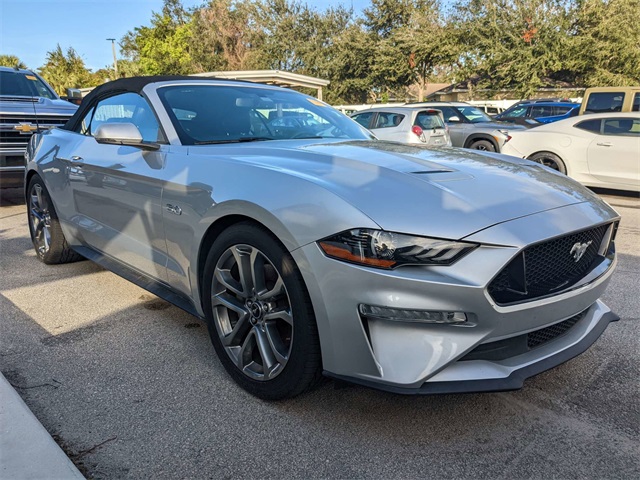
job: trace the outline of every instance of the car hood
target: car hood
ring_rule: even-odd
[[[210,147],[191,147],[190,154],[232,155],[234,161],[244,162],[303,178],[321,186],[339,196],[364,213],[385,230],[437,237],[459,239],[495,224],[547,210],[587,201],[601,203],[603,209],[608,207],[588,190],[569,178],[532,162],[503,155],[451,148],[432,149],[393,142],[375,141],[361,141],[314,143],[290,140],[269,142],[269,148],[262,142],[217,149]],[[301,197],[305,192],[296,192]]]
[[[0,96],[0,107],[4,113],[23,113],[29,115],[33,114],[34,110],[43,115],[50,114],[72,116],[79,107],[65,100],[57,99],[38,98],[32,99],[29,97],[22,97]]]

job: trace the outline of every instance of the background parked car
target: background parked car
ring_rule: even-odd
[[[497,122],[481,110],[474,106],[463,102],[425,102],[427,103],[407,104],[407,106],[439,109],[442,113],[445,122],[449,129],[449,134],[453,146],[487,151],[500,152],[503,146],[510,138],[509,131],[522,129],[526,127]]]
[[[522,132],[513,132],[511,141],[503,148],[503,153],[534,160],[569,176],[588,186],[640,191],[640,113],[610,113],[575,117]]]
[[[521,120],[526,119],[533,119],[541,123],[550,123],[572,117],[577,116],[580,108],[580,104],[569,102],[537,102],[533,103],[525,103],[519,104],[508,109],[494,118],[497,120],[512,123],[516,123]]]
[[[640,111],[640,85],[633,87],[602,87],[588,88],[585,92],[581,108],[579,114],[621,112],[636,112]]]
[[[425,144],[432,146],[451,146],[451,141],[441,111],[422,107],[395,107],[391,108],[378,108],[352,114],[351,117],[358,123],[372,131],[379,139],[407,143]]]
[[[57,126],[64,125],[76,110],[77,106],[60,99],[53,89],[38,75],[33,71],[0,66],[0,188],[19,187],[23,185],[25,168],[24,153],[29,140],[34,132],[45,130]]]

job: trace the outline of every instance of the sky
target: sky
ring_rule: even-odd
[[[0,54],[12,54],[17,56],[30,68],[35,69],[44,64],[47,51],[54,50],[59,43],[64,50],[72,46],[82,57],[87,67],[94,71],[112,64],[111,42],[107,38],[121,39],[127,32],[138,26],[149,25],[152,11],[161,11],[163,0],[0,0]],[[307,4],[320,9],[338,5],[353,6],[355,12],[359,13],[369,5],[369,0],[307,0]],[[182,0],[186,8],[202,4],[205,0]]]

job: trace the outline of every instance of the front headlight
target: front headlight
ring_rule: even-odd
[[[353,263],[380,268],[390,269],[403,265],[451,265],[465,255],[478,246],[477,244],[394,233],[381,230],[361,229],[352,229],[321,240],[317,243],[327,256]]]

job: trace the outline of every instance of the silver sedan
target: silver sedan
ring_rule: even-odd
[[[267,400],[294,396],[313,386],[322,375],[401,393],[433,393],[520,389],[526,378],[568,360],[587,349],[616,317],[600,300],[616,265],[614,241],[619,215],[606,204],[572,180],[535,163],[486,152],[416,146],[376,140],[358,124],[314,98],[285,89],[242,82],[204,80],[187,77],[149,77],[118,80],[96,88],[65,127],[34,135],[27,151],[26,191],[31,235],[39,259],[50,265],[88,258],[206,321],[213,345],[225,369],[244,389]]]

